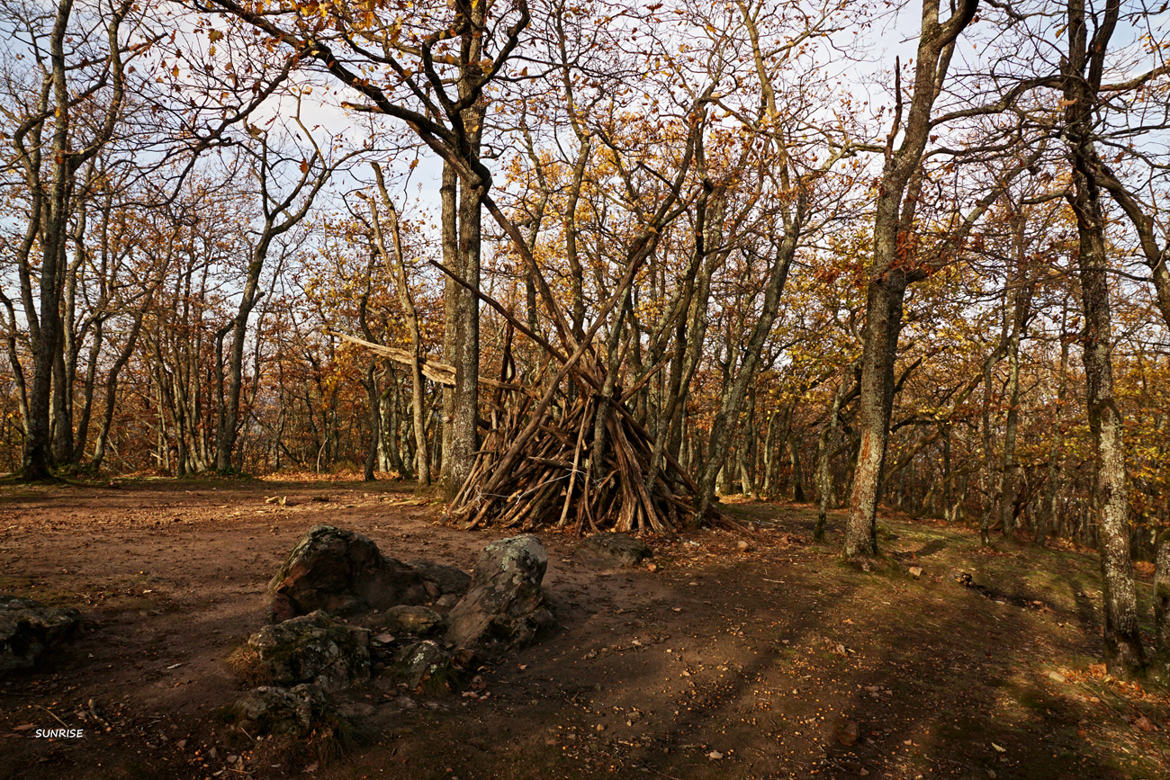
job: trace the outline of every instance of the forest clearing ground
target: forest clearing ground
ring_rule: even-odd
[[[550,554],[546,585],[561,627],[485,674],[486,689],[436,699],[372,687],[360,693],[361,735],[327,749],[306,745],[286,755],[219,722],[213,713],[241,691],[223,659],[263,622],[265,584],[303,531],[324,521],[368,534],[392,558],[425,558],[469,569],[483,545],[507,531],[466,532],[438,524],[439,506],[401,483],[137,480],[110,487],[44,486],[0,488],[0,591],[82,609],[88,627],[37,671],[0,678],[0,777],[283,777],[309,768],[316,777],[652,777],[1170,777],[1170,700],[1163,691],[1111,681],[1099,665],[1100,586],[1096,555],[999,541],[997,552],[982,551],[972,530],[884,514],[881,541],[891,563],[873,574],[840,563],[840,516],[832,516],[829,543],[811,545],[813,507],[749,502],[728,505],[729,514],[755,528],[746,535],[710,529],[652,542],[654,568],[600,570],[576,554],[577,537],[539,532]],[[62,724],[87,730],[82,740],[48,741],[30,735]],[[1140,583],[1143,614],[1148,614],[1149,576]],[[984,593],[955,581],[965,571]]]

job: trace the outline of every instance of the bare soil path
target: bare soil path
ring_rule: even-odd
[[[561,625],[542,641],[483,672],[483,687],[438,698],[372,684],[350,703],[351,730],[296,745],[253,739],[215,714],[243,690],[223,659],[263,622],[266,582],[302,533],[321,521],[366,533],[391,557],[429,559],[469,569],[483,545],[506,532],[466,532],[438,524],[439,506],[393,482],[143,481],[104,487],[0,487],[0,591],[82,609],[84,632],[35,671],[0,678],[0,777],[284,777],[537,778],[613,776],[661,778],[794,777],[1170,777],[1170,701],[1163,690],[1118,683],[1097,667],[1100,595],[1094,555],[1003,542],[990,554],[964,529],[904,519],[882,521],[889,566],[866,574],[838,561],[839,540],[811,545],[812,510],[803,506],[741,503],[729,511],[755,529],[744,536],[711,529],[656,542],[652,567],[606,570],[578,555],[576,537],[541,532],[551,560],[545,584]],[[85,728],[82,740],[37,740],[35,728]]]

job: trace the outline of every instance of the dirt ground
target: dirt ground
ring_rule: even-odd
[[[37,670],[0,678],[0,775],[15,777],[281,777],[540,778],[614,776],[658,778],[798,777],[1170,778],[1170,699],[1163,688],[1118,683],[1098,665],[1100,592],[1094,555],[1004,542],[984,553],[968,529],[884,517],[881,537],[891,562],[868,574],[839,561],[839,534],[824,545],[811,544],[811,507],[739,503],[729,509],[750,531],[703,530],[670,540],[653,540],[653,566],[603,570],[577,554],[576,537],[539,533],[550,554],[545,585],[560,625],[541,641],[483,672],[485,686],[437,697],[371,684],[349,702],[351,729],[293,744],[251,738],[216,714],[244,690],[224,663],[231,650],[263,623],[266,583],[303,531],[322,521],[366,533],[391,557],[434,560],[470,569],[481,547],[507,532],[466,532],[439,524],[439,505],[394,483],[142,480],[104,486],[0,487],[0,591],[82,609],[85,629]],[[35,728],[84,728],[81,740],[36,739]],[[979,589],[955,581],[966,572]]]

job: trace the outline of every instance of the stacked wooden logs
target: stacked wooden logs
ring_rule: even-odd
[[[448,510],[451,518],[466,527],[494,526],[527,530],[545,526],[569,527],[579,532],[603,530],[667,533],[697,521],[697,484],[666,452],[654,457],[654,441],[630,413],[622,396],[606,398],[590,385],[573,382],[540,414],[531,394],[508,390],[496,424],[485,436],[472,471]]]
[[[491,390],[481,397],[488,424],[471,473],[448,508],[448,519],[467,527],[494,526],[524,530],[553,526],[576,530],[668,533],[697,522],[697,484],[666,451],[654,455],[654,441],[628,409],[628,401],[653,375],[648,371],[628,389],[603,396],[605,369],[595,358],[591,365],[578,363],[562,375],[547,381],[537,377],[530,385],[509,380],[516,374],[508,337],[498,380],[480,376],[480,383]],[[410,364],[411,353],[338,333],[334,334],[402,364]],[[439,384],[453,385],[454,368],[428,359],[422,364],[424,375]]]

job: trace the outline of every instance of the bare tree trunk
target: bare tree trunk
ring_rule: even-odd
[[[447,492],[453,496],[469,476],[478,446],[477,420],[478,416],[479,342],[479,302],[474,292],[459,284],[455,294],[455,329],[453,342],[455,375],[449,455],[444,458],[448,475]],[[459,250],[462,262],[461,279],[474,290],[479,290],[481,225],[481,198],[484,190],[462,182],[459,215]]]
[[[444,265],[462,278],[464,273],[462,256],[459,251],[458,202],[458,177],[451,163],[444,161],[440,191],[441,209],[441,246]],[[442,391],[443,400],[441,437],[442,441],[440,479],[444,484],[451,485],[451,458],[454,411],[454,387],[443,386]],[[444,361],[451,365],[455,363],[455,339],[457,316],[457,303],[460,290],[458,282],[449,277],[445,277],[444,302],[445,323],[443,349]]]
[[[1112,372],[1111,317],[1107,277],[1104,220],[1097,194],[1083,175],[1074,174],[1074,193],[1070,195],[1077,213],[1080,242],[1078,261],[1085,321],[1084,359],[1089,420],[1096,447],[1097,526],[1103,575],[1106,659],[1108,668],[1115,674],[1134,674],[1143,667],[1144,659],[1137,623],[1136,593],[1130,547],[1129,505],[1122,416],[1114,395]]]
[[[1073,185],[1066,196],[1076,217],[1079,243],[1077,256],[1084,318],[1084,354],[1088,416],[1096,448],[1097,531],[1103,578],[1105,660],[1110,673],[1129,676],[1140,672],[1145,662],[1137,620],[1136,592],[1131,554],[1128,491],[1122,416],[1114,394],[1112,370],[1112,337],[1105,225],[1099,190],[1092,174],[1094,154],[1092,99],[1102,80],[1104,50],[1119,14],[1118,0],[1109,0],[1089,46],[1084,0],[1072,0],[1067,4],[1069,52],[1065,65],[1066,132]]]
[[[381,421],[380,426],[381,457],[383,461],[383,469],[401,475],[404,470],[399,443],[399,398],[398,381],[391,372],[388,376],[388,387],[379,395],[379,404]]]
[[[398,215],[387,190],[381,168],[374,163],[375,176],[383,207],[387,211],[392,243],[394,248],[393,257],[387,249],[376,208],[371,208],[377,247],[385,263],[389,265],[394,276],[400,304],[403,310],[411,340],[412,421],[415,443],[416,476],[420,485],[426,486],[430,484],[430,469],[426,436],[424,387],[422,371],[423,349],[418,313],[411,294],[405,266]]]
[[[381,416],[379,405],[380,394],[377,385],[375,370],[375,363],[371,362],[367,369],[364,383],[367,391],[371,437],[363,468],[363,481],[374,481],[379,449]]]
[[[52,141],[53,177],[49,191],[41,204],[42,256],[39,296],[39,326],[33,345],[33,379],[29,399],[29,423],[23,456],[22,477],[26,480],[48,479],[53,461],[51,447],[51,403],[52,377],[61,339],[61,327],[59,303],[61,269],[65,261],[65,240],[71,171],[69,148],[69,95],[66,75],[65,40],[72,7],[72,0],[59,0],[50,43],[50,54],[53,103],[57,106]]]
[[[1060,334],[1061,349],[1057,382],[1056,408],[1053,420],[1054,426],[1048,456],[1046,497],[1042,506],[1037,514],[1035,537],[1036,543],[1045,544],[1050,528],[1056,526],[1057,507],[1059,502],[1058,487],[1061,470],[1059,465],[1063,442],[1063,427],[1060,421],[1067,403],[1067,366],[1069,354],[1069,341],[1065,336],[1068,307],[1067,301],[1063,301]]]
[[[748,387],[755,377],[761,361],[764,342],[775,322],[782,293],[805,219],[806,197],[802,190],[792,212],[785,221],[785,233],[777,243],[776,254],[771,262],[760,314],[754,324],[743,351],[743,358],[732,378],[726,381],[718,409],[712,423],[708,446],[699,483],[700,503],[697,517],[703,517],[714,501],[716,479],[724,464]],[[735,357],[729,353],[729,366]]]
[[[777,434],[780,414],[776,411],[772,411],[769,415],[762,450],[762,459],[763,477],[762,492],[765,497],[772,497],[775,492],[776,472],[778,468],[778,457],[775,451]]]
[[[1153,602],[1156,648],[1164,663],[1170,661],[1170,530],[1164,529],[1158,533],[1155,549],[1155,571],[1153,591]]]
[[[1005,424],[1004,444],[1001,462],[1001,481],[999,493],[999,515],[1005,537],[1014,534],[1015,506],[1019,491],[1019,480],[1020,466],[1017,459],[1016,444],[1019,419],[1020,381],[1020,345],[1030,316],[1031,294],[1031,284],[1026,280],[1022,287],[1016,288],[1011,332],[1006,345],[1006,355],[1008,363],[1007,408]]]
[[[849,558],[877,554],[876,517],[882,481],[894,392],[894,367],[906,284],[904,271],[891,270],[887,277],[871,282],[867,299],[867,315],[862,358],[862,374],[859,387],[858,410],[860,441],[850,501],[850,509],[845,528],[844,554]]]
[[[137,312],[130,332],[126,338],[126,342],[106,375],[104,408],[97,441],[91,461],[92,467],[96,470],[100,468],[106,454],[117,397],[118,382],[120,374],[132,355],[142,326],[146,308],[158,284],[158,281],[152,287],[142,306]]]
[[[333,171],[303,123],[301,128],[314,148],[312,156],[303,164],[300,177],[283,197],[276,197],[268,190],[273,178],[272,166],[269,161],[269,146],[266,136],[262,139],[258,167],[261,189],[261,206],[264,217],[263,226],[250,255],[243,288],[235,317],[230,324],[232,343],[227,368],[227,388],[219,387],[219,417],[216,438],[215,467],[220,474],[232,472],[232,460],[239,428],[240,401],[243,382],[243,355],[250,314],[263,293],[259,289],[260,276],[274,240],[301,222],[308,213],[316,196],[328,181]]]
[[[974,18],[979,0],[964,0],[952,6],[951,16],[944,22],[939,21],[939,0],[923,0],[913,91],[904,127],[900,127],[903,108],[899,71],[896,67],[896,105],[894,125],[888,138],[883,172],[878,186],[873,235],[873,269],[868,288],[858,408],[861,441],[854,473],[850,510],[845,528],[844,553],[848,558],[877,554],[876,513],[880,496],[894,392],[894,371],[905,291],[909,280],[906,269],[912,244],[914,214],[921,185],[921,165],[930,133],[935,130],[931,114],[948,70],[956,39]],[[893,141],[901,130],[902,142],[895,150]]]
[[[49,68],[40,95],[44,104],[52,107],[52,131],[49,186],[45,188],[40,169],[40,150],[33,152],[18,143],[18,154],[29,185],[36,194],[33,200],[41,233],[41,261],[39,289],[39,321],[34,329],[31,323],[31,293],[26,302],[33,344],[33,377],[28,400],[28,423],[22,462],[22,478],[29,480],[49,478],[53,464],[51,418],[53,375],[57,372],[59,392],[70,393],[72,388],[62,387],[65,377],[60,351],[63,339],[61,314],[70,210],[77,170],[111,140],[121,111],[125,84],[119,32],[132,4],[127,0],[113,6],[103,20],[107,41],[106,60],[110,97],[104,109],[97,113],[90,139],[71,137],[71,113],[74,99],[68,79],[71,69],[65,55],[74,0],[57,0],[53,28],[49,38]],[[39,139],[41,119],[33,135]],[[68,446],[72,447],[72,430]]]
[[[787,442],[792,475],[793,501],[797,503],[804,503],[806,499],[802,469],[799,451],[799,441],[790,430]]]
[[[1003,342],[1001,336],[1001,342],[984,361],[982,368],[983,400],[981,410],[980,431],[982,462],[980,481],[983,495],[983,499],[980,514],[980,534],[981,546],[991,547],[991,517],[993,509],[996,505],[993,488],[994,458],[991,429],[991,417],[993,370],[1000,357],[1000,353]]]
[[[841,381],[833,397],[833,401],[818,440],[817,467],[818,513],[814,533],[814,540],[818,542],[823,541],[826,529],[828,508],[833,498],[833,489],[831,467],[832,449],[838,433],[841,407],[843,403],[849,379],[847,375]]]

